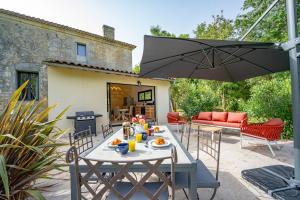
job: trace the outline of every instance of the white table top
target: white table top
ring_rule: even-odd
[[[164,130],[164,133],[156,133],[152,136],[147,138],[147,141],[154,139],[159,136],[161,136],[170,141],[172,145],[168,147],[162,148],[160,149],[156,148],[146,147],[146,142],[145,141],[141,143],[136,143],[135,152],[129,152],[123,156],[113,148],[108,147],[108,143],[110,143],[113,139],[118,138],[122,140],[123,138],[123,129],[121,129],[112,135],[93,150],[86,155],[85,157],[95,160],[118,161],[130,161],[148,159],[154,159],[162,157],[171,155],[171,149],[173,144],[176,147],[178,160],[177,165],[182,164],[192,164],[193,160],[189,153],[182,148],[182,145],[178,144],[180,143],[170,131],[167,126],[160,126],[160,130]],[[130,138],[133,139],[135,138]]]

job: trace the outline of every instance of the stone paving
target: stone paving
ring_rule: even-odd
[[[240,149],[239,135],[227,129],[223,135],[221,146],[221,155],[219,179],[221,183],[221,186],[217,192],[215,199],[218,200],[252,200],[261,199],[263,200],[272,199],[262,191],[248,183],[241,178],[241,171],[245,169],[278,164],[293,165],[293,141],[279,141],[280,150],[274,149],[277,157],[272,157],[271,153],[266,145],[260,144],[254,141],[244,142],[244,148]],[[59,175],[55,175],[55,180],[52,181],[57,184],[51,188],[51,191],[45,193],[46,199],[53,200],[70,200],[70,181],[68,172]],[[200,154],[201,159],[213,172],[215,169],[215,163],[207,156]],[[212,191],[209,189],[197,189],[201,200],[208,199]],[[196,156],[196,136],[192,134],[191,138],[190,151],[195,158]],[[181,200],[186,199],[182,191],[178,190],[176,193],[176,199]],[[96,138],[96,144],[102,140],[100,133]],[[185,136],[183,143],[186,144],[187,139]],[[67,147],[61,150],[66,151]],[[67,138],[64,138],[67,142]]]

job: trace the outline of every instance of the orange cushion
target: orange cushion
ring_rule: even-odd
[[[276,126],[281,125],[283,124],[283,121],[279,118],[274,118],[264,123],[263,125],[271,125],[275,126],[278,125]]]
[[[212,112],[212,120],[215,121],[225,121],[223,122],[227,121],[227,117],[228,113],[226,112]]]
[[[227,122],[237,123],[241,123],[245,118],[246,120],[247,115],[246,113],[230,112],[228,112],[228,117]]]
[[[200,112],[198,116],[198,119],[201,120],[212,120],[212,112]]]

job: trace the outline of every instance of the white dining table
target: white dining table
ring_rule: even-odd
[[[190,185],[188,193],[190,199],[197,199],[197,191],[195,183],[196,165],[196,161],[177,138],[170,130],[167,126],[159,126],[162,133],[154,133],[154,135],[147,138],[147,141],[140,143],[136,143],[136,150],[133,152],[128,152],[127,154],[123,155],[117,152],[113,148],[109,147],[109,143],[116,138],[123,139],[123,129],[121,129],[106,139],[97,146],[85,154],[84,156],[91,159],[95,160],[120,161],[124,160],[128,161],[133,160],[152,159],[159,158],[166,155],[167,157],[170,153],[172,146],[175,146],[177,151],[177,162],[175,168],[175,172],[188,172]],[[152,148],[148,145],[146,145],[146,142],[159,136],[162,136],[172,144],[168,147],[160,148]],[[74,165],[72,162],[70,166],[71,186],[71,200],[76,199],[76,182],[74,169]],[[137,164],[130,168],[130,172],[143,172],[147,171],[147,168],[141,164]],[[171,169],[171,165],[168,161],[164,161],[159,168],[163,172],[169,172]],[[101,169],[102,171],[109,172],[114,170],[112,165],[108,165]],[[79,168],[80,172],[85,173],[86,168],[82,162],[79,162]]]

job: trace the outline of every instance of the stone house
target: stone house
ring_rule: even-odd
[[[114,28],[104,25],[102,36],[51,22],[6,10],[0,8],[0,111],[14,90],[25,81],[29,79],[29,84],[23,96],[27,100],[38,100],[46,98],[49,105],[59,103],[59,105],[49,117],[51,119],[66,106],[71,105],[66,115],[74,115],[75,111],[91,110],[104,116],[99,119],[99,123],[106,123],[114,119],[121,120],[124,116],[115,116],[113,110],[120,106],[129,106],[124,99],[131,99],[132,103],[130,105],[141,112],[140,106],[144,107],[150,102],[154,110],[151,116],[161,123],[165,122],[165,117],[169,109],[169,80],[142,79],[132,72],[132,51],[136,46],[114,39]],[[151,100],[147,101],[139,99],[138,95],[142,96],[142,90],[151,90]],[[71,120],[64,119],[60,123],[61,128],[69,128],[73,126]]]

